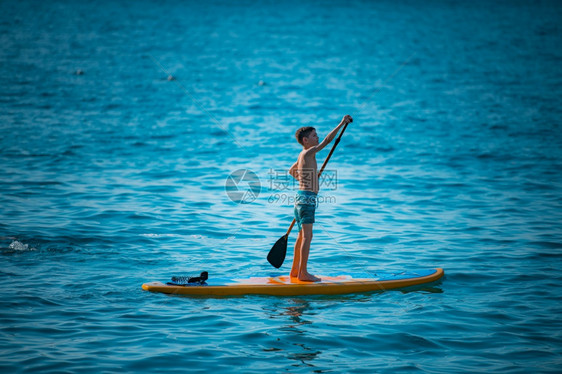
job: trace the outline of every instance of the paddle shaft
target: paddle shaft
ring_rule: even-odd
[[[340,141],[342,136],[346,129],[349,123],[348,123],[346,124],[345,124],[341,132],[335,142],[333,146],[325,160],[318,174],[318,179],[319,179],[324,170],[332,155]],[[292,229],[296,222],[296,218],[293,218],[292,222],[285,235],[287,239]]]

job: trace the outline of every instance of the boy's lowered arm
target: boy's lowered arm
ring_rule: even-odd
[[[290,168],[288,172],[292,176],[296,179],[298,180],[298,159]]]

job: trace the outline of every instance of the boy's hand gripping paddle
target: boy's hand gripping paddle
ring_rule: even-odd
[[[287,249],[288,238],[291,231],[296,221],[294,217],[290,226],[285,235],[284,235],[275,243],[271,249],[268,254],[267,259],[270,264],[276,268],[280,268],[285,260]],[[343,128],[340,134],[336,140],[330,152],[326,158],[318,175],[319,179],[326,166],[345,131],[349,123],[347,123]]]

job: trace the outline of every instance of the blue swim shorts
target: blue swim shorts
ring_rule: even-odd
[[[295,198],[295,202],[294,213],[299,233],[302,228],[302,224],[311,224],[315,222],[315,212],[317,205],[317,194],[311,191],[307,191],[299,190]]]

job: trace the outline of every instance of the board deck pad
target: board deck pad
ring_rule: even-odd
[[[324,295],[379,291],[408,287],[437,281],[445,274],[442,268],[394,272],[386,271],[334,276],[326,276],[318,275],[320,282],[306,282],[286,276],[253,277],[245,279],[215,278],[211,277],[207,280],[206,285],[183,286],[166,284],[162,282],[151,282],[143,284],[142,288],[147,291],[171,294],[201,296],[227,296],[256,294],[285,296],[308,295]]]

